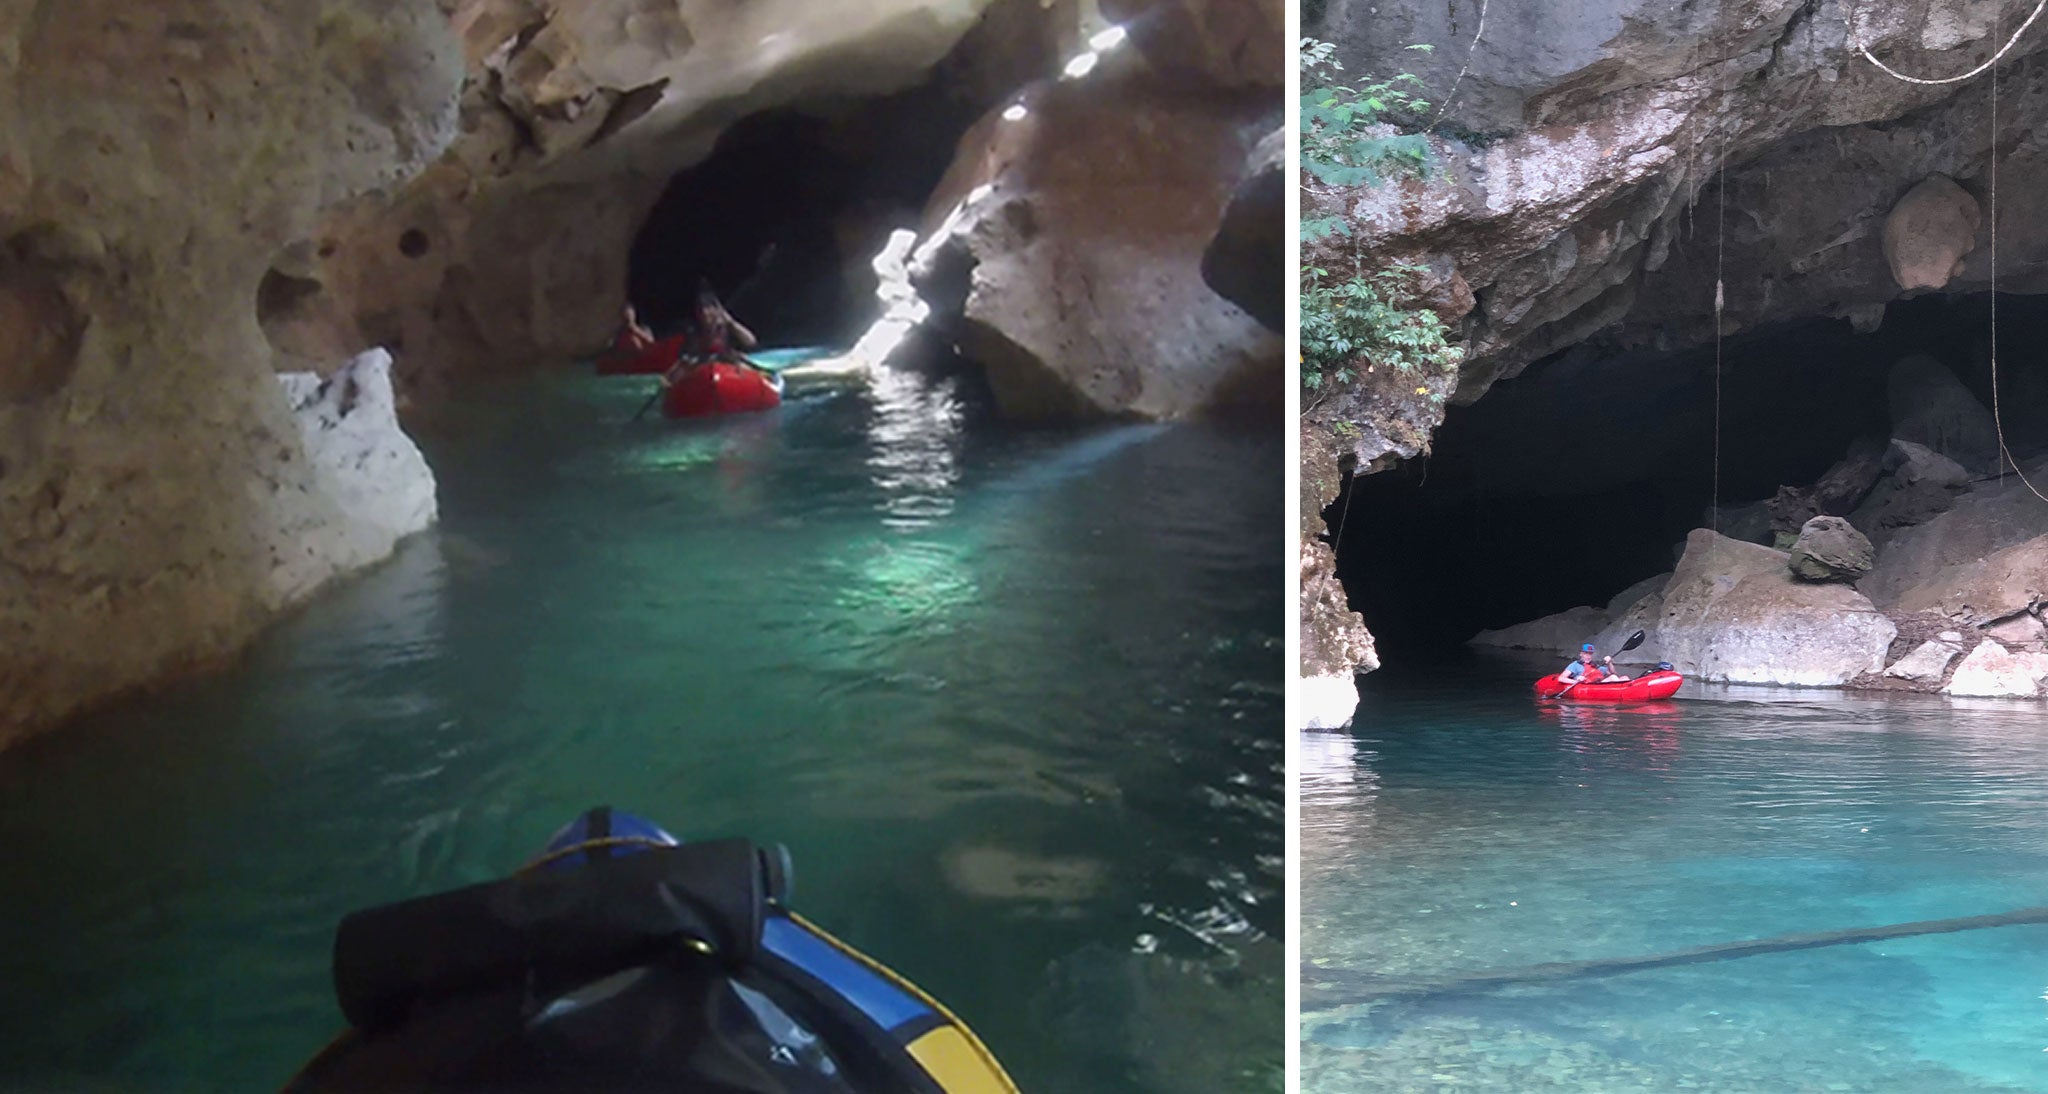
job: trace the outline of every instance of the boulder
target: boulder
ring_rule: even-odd
[[[1899,287],[1907,291],[1941,288],[1963,271],[1965,257],[1974,249],[1982,214],[1976,199],[1945,175],[1934,174],[1919,182],[1892,207],[1883,224],[1882,241],[1884,254]]]
[[[2048,628],[2033,612],[2022,612],[2011,616],[1985,624],[1980,628],[1984,635],[1997,641],[2008,648],[2040,644],[2044,638],[2048,638]]]
[[[1662,595],[1662,610],[1644,652],[1671,662],[1681,671],[1706,681],[1834,687],[1864,673],[1880,671],[1897,628],[1864,597],[1846,585],[1795,581],[1785,552],[1732,540],[1704,528],[1691,532],[1684,555]]]
[[[1788,567],[1795,576],[1810,581],[1853,581],[1869,571],[1874,561],[1874,550],[1870,541],[1844,518],[1837,516],[1815,516],[1803,525],[1789,553]]]
[[[1629,586],[1610,600],[1604,609],[1610,617],[1618,620],[1631,608],[1648,596],[1659,594],[1672,576],[1671,572],[1664,572],[1641,580]]]
[[[1780,549],[1789,549],[1809,520],[1820,513],[1810,490],[1792,486],[1781,486],[1776,495],[1764,504],[1770,519],[1771,546]]]
[[[1881,606],[1891,608],[1908,589],[1941,581],[1952,568],[1975,564],[1994,553],[2048,534],[2048,508],[2015,476],[1972,484],[1965,491],[1948,491],[1948,509],[1910,526],[1886,528],[1865,522],[1865,512],[1851,518],[1879,547],[1877,562],[1871,573],[1858,582],[1858,588]],[[2048,460],[2036,462],[2027,472],[2036,483],[2048,476]]]
[[[1970,475],[1959,463],[1923,445],[1895,438],[1890,442],[1884,459],[1886,473],[1851,514],[1851,521],[1881,545],[1895,529],[1922,524],[1955,506],[1958,496],[1969,488]]]
[[[1971,697],[2034,697],[2040,694],[2039,679],[2048,668],[2041,655],[2016,654],[2007,650],[1994,640],[1987,638],[1967,655],[1943,689],[1944,694]]]
[[[1979,626],[2027,611],[2048,600],[2048,534],[1992,553],[1981,559],[1947,567],[1931,580],[1909,587],[1898,596],[1895,607],[1900,612],[1935,611],[1948,618]]]
[[[1893,367],[1886,381],[1894,438],[1926,446],[1973,471],[1990,469],[1997,457],[1997,436],[1991,413],[1949,369],[1931,357],[1917,354],[1901,358]]]
[[[1736,506],[1722,506],[1719,511],[1719,524],[1717,530],[1724,536],[1742,542],[1770,545],[1774,537],[1773,528],[1772,498]],[[1714,527],[1713,510],[1701,510],[1700,527]],[[1673,555],[1674,561],[1684,552],[1683,542],[1675,545]]]
[[[1811,499],[1818,512],[1826,515],[1843,516],[1851,513],[1868,494],[1884,471],[1889,446],[1885,437],[1867,436],[1854,442],[1845,456],[1828,470],[1811,488]]]
[[[1501,629],[1483,630],[1467,641],[1469,645],[1503,648],[1525,649],[1567,654],[1576,652],[1583,644],[1594,639],[1610,622],[1606,612],[1592,606],[1580,606],[1534,620]]]
[[[1962,651],[1955,645],[1939,641],[1928,641],[1883,671],[1885,676],[1922,683],[1939,681],[1945,673],[1949,664]]]
[[[1284,395],[1282,338],[1203,281],[1202,261],[1237,187],[1239,166],[1273,124],[1271,95],[1193,96],[1165,85],[1127,56],[1113,55],[1089,78],[1034,85],[1017,96],[1022,115],[1001,104],[963,135],[955,160],[931,198],[913,272],[920,292],[933,308],[932,328],[983,369],[1002,412],[1013,419],[1052,420],[1110,417],[1176,418],[1233,405],[1279,404]]]
[[[1664,584],[1660,584],[1617,610],[1610,609],[1611,623],[1590,641],[1602,652],[1617,650],[1638,630],[1653,632],[1662,614]],[[1672,575],[1666,574],[1655,580],[1667,583]]]

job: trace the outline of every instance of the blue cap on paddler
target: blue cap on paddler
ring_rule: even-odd
[[[1587,644],[1583,644],[1581,648],[1582,652],[1595,652],[1594,644],[1588,643]]]

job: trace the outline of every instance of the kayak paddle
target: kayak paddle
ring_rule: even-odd
[[[1616,653],[1625,653],[1642,645],[1646,638],[1646,633],[1642,630],[1637,630]],[[1584,681],[1583,675],[1579,680],[1575,680],[1559,693],[1560,698],[1567,694],[1574,688]]]

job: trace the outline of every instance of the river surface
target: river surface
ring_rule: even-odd
[[[1,1087],[121,1089],[273,1089],[339,1027],[327,977],[332,927],[348,909],[502,876],[580,809],[605,802],[643,814],[685,838],[742,835],[791,847],[797,909],[925,986],[970,1021],[1029,1091],[1278,1090],[1282,1039],[1283,443],[1271,436],[1197,425],[1025,431],[1000,426],[958,385],[890,374],[868,390],[803,394],[774,413],[695,428],[630,419],[646,381],[555,377],[486,394],[423,441],[442,483],[442,524],[272,630],[236,669],[114,710],[0,757]]]
[[[1472,661],[1364,678],[1364,701],[1349,731],[1303,733],[1303,1091],[1313,1094],[1358,1090],[2007,1092],[2048,1090],[2048,926],[2030,925],[1901,938],[1606,975],[1453,990],[1444,980],[1485,970],[1625,958],[1726,942],[1986,914],[2048,905],[2048,720],[2037,705],[1692,685],[1663,704],[1536,703],[1526,690],[1540,669]],[[1435,990],[1379,995],[1393,977]]]

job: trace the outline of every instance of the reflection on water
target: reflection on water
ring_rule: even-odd
[[[482,392],[427,448],[443,483],[443,526],[279,626],[236,671],[109,714],[0,760],[0,924],[35,944],[0,947],[0,1086],[165,1089],[273,1087],[334,1030],[327,966],[331,927],[351,907],[498,876],[577,810],[605,801],[642,812],[685,837],[743,834],[792,847],[801,908],[926,986],[970,1020],[1032,1091],[1279,1090],[1282,990],[1281,443],[1197,426],[1007,432],[951,383],[886,374],[873,392],[799,395],[775,413],[694,427],[631,417],[649,388],[633,380],[576,380]]]
[[[955,502],[954,491],[958,479],[957,456],[965,414],[956,392],[957,379],[937,380],[881,365],[871,376],[871,392],[874,408],[869,431],[871,444],[868,462],[875,485],[884,497],[885,525],[892,528],[922,528],[951,514]]]
[[[1774,954],[1590,979],[1365,1002],[1343,989],[1365,975],[1440,979],[1487,969],[1627,957],[1748,939],[2001,912],[2048,903],[2048,744],[2031,709],[1977,710],[1931,697],[1849,697],[1771,689],[1696,686],[1668,704],[1542,703],[1527,696],[1528,671],[1465,671],[1454,678],[1374,674],[1351,730],[1303,735],[1304,1091],[1480,1089],[1641,1091],[1700,1090],[2014,1091],[2048,1089],[2048,1027],[2043,1027],[2048,927],[2013,927]]]

